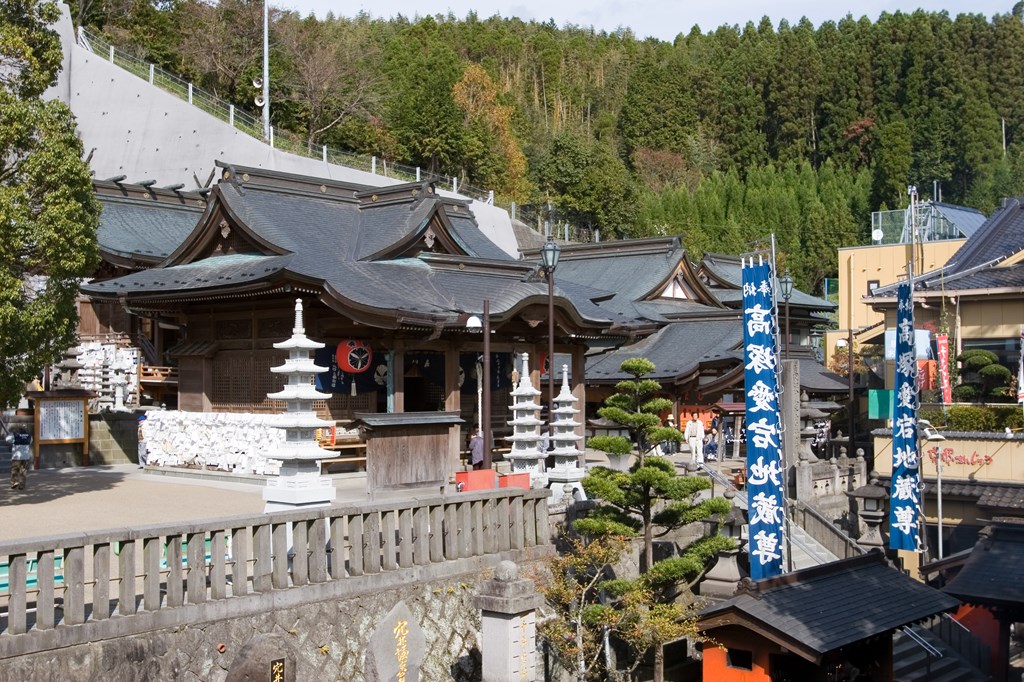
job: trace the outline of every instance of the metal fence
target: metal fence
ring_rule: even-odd
[[[420,168],[393,162],[378,157],[312,144],[293,133],[271,127],[269,143],[272,147],[300,156],[347,167],[407,182],[429,181],[464,196],[509,210],[511,216],[544,233],[544,221],[549,212],[544,206],[524,206],[511,202],[496,200],[495,193],[460,181],[458,177],[444,177]],[[168,71],[117,48],[100,35],[80,26],[78,36],[79,45],[157,87],[181,99],[256,139],[264,141],[262,118],[235,106]],[[599,231],[562,222],[553,230],[555,238],[576,242],[599,241]]]

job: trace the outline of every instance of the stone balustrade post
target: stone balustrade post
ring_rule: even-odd
[[[482,682],[529,682],[537,679],[536,628],[536,610],[539,606],[542,598],[535,588],[532,580],[519,578],[517,565],[510,561],[502,561],[496,569],[494,579],[484,582],[473,603],[481,610]]]

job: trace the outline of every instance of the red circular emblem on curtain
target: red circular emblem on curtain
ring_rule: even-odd
[[[343,371],[351,373],[360,373],[369,369],[372,359],[372,348],[362,341],[356,340],[347,340],[340,342],[337,348],[336,355],[337,364]]]

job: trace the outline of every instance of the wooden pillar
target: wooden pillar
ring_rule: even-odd
[[[458,383],[459,369],[459,351],[455,348],[449,348],[444,351],[445,375],[445,411],[459,413],[461,412],[461,395]],[[449,472],[455,472],[461,467],[460,446],[461,427],[459,424],[453,424],[449,429],[448,449],[450,460]]]
[[[576,407],[581,410],[577,418],[580,425],[575,428],[576,435],[586,438],[586,403],[585,380],[585,360],[584,347],[574,346],[571,350],[572,357],[571,374],[572,395],[577,399]],[[585,441],[579,441],[580,459],[579,466],[585,466]]]
[[[405,412],[404,396],[404,366],[405,362],[404,358],[405,354],[403,349],[396,349],[391,353],[392,363],[388,368],[389,374],[393,379],[393,412],[397,413],[401,413]]]

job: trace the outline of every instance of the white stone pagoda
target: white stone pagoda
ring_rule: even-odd
[[[586,472],[579,464],[580,453],[576,445],[583,437],[576,434],[576,428],[581,425],[574,417],[581,411],[572,405],[579,400],[571,393],[568,382],[568,365],[562,365],[562,384],[560,392],[554,401],[556,405],[552,419],[554,449],[549,453],[554,457],[555,465],[546,472],[552,495],[548,501],[552,505],[562,502],[564,497],[568,496],[585,501],[586,496],[581,482]]]
[[[306,337],[303,325],[302,300],[297,298],[295,309],[295,324],[292,337],[284,342],[274,344],[275,348],[288,350],[289,356],[283,365],[271,368],[272,372],[285,375],[288,381],[280,392],[268,394],[268,398],[287,401],[287,411],[278,416],[276,426],[286,431],[286,441],[267,453],[268,458],[281,461],[280,474],[269,479],[263,493],[265,512],[324,506],[328,506],[336,497],[336,490],[329,479],[322,476],[319,460],[326,455],[316,442],[316,428],[333,426],[333,422],[318,418],[312,408],[312,401],[330,398],[330,394],[318,392],[313,385],[313,376],[329,369],[315,364],[310,353],[325,346]]]
[[[545,464],[546,453],[541,450],[542,439],[540,427],[545,423],[537,417],[542,407],[534,400],[542,393],[531,385],[527,353],[522,353],[522,370],[518,384],[511,393],[514,403],[511,407],[513,418],[508,424],[513,427],[513,435],[507,438],[512,444],[511,452],[506,457],[512,462],[512,473],[530,473],[531,487],[546,485]]]

